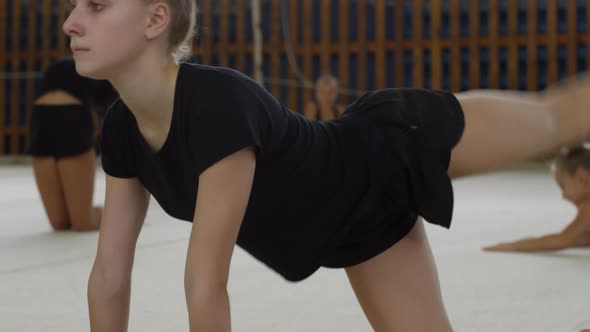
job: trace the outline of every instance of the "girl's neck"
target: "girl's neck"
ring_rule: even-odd
[[[129,66],[127,66],[124,72],[119,72],[117,76],[110,81],[118,92],[122,100],[134,115],[137,121],[140,126],[157,127],[171,117],[173,109],[176,85],[179,69],[179,65],[172,60],[168,62],[164,61],[145,61],[148,59],[141,59]]]

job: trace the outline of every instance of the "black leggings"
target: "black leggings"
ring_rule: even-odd
[[[30,124],[29,141],[28,153],[35,157],[53,157],[57,159],[79,155],[89,150],[93,147],[94,137],[94,131],[92,115],[89,109],[84,105],[36,105],[33,107]]]

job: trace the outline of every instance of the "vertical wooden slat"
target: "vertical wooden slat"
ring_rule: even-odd
[[[451,0],[450,5],[450,32],[451,44],[450,55],[451,59],[450,70],[451,75],[450,82],[452,92],[457,92],[461,90],[461,64],[459,43],[460,37],[460,7],[461,5],[460,0]]]
[[[413,6],[412,10],[413,20],[412,24],[413,26],[413,39],[412,37],[413,43],[413,86],[421,89],[424,85],[424,62],[422,41],[423,39],[423,26],[422,28],[423,20],[423,0],[413,0]]]
[[[20,0],[13,2],[13,13],[12,28],[13,32],[12,45],[12,64],[11,69],[12,73],[20,73],[20,50],[21,46],[20,41],[21,27],[20,23],[22,4]],[[16,76],[11,79],[12,90],[10,110],[11,118],[11,123],[10,125],[11,131],[10,135],[11,141],[9,153],[16,154],[18,146],[18,118],[20,87],[19,80]]]
[[[211,47],[213,46],[211,41],[212,37],[212,11],[211,0],[202,0],[202,20],[203,22],[201,31],[202,53],[202,60],[204,64],[211,64]]]
[[[586,0],[586,20],[587,24],[586,31],[586,46],[587,54],[586,58],[590,60],[590,0]],[[587,62],[587,66],[586,70],[588,70],[590,66],[589,67]]]
[[[58,39],[58,45],[60,57],[63,57],[71,53],[69,45],[66,45],[67,36],[63,31],[62,26],[66,19],[67,5],[67,0],[60,0],[59,4],[58,21],[58,33],[57,31]]]
[[[517,90],[518,86],[518,46],[517,42],[518,32],[518,5],[517,1],[508,1],[508,85],[509,89]]]
[[[6,57],[6,33],[7,29],[6,25],[7,19],[7,5],[6,1],[0,1],[0,72],[4,72],[5,64],[7,60]],[[5,108],[5,102],[6,98],[5,91],[5,79],[0,78],[0,110],[3,110],[0,114],[0,155],[4,154],[5,147],[4,146],[5,142],[5,138],[6,132],[5,131],[4,114],[9,110]]]
[[[479,1],[471,1],[469,5],[469,50],[470,58],[476,61],[470,61],[469,66],[469,85],[471,89],[476,89],[480,87],[480,62],[474,59],[480,59],[479,40]]]
[[[548,63],[547,74],[547,83],[552,84],[557,81],[558,75],[557,56],[557,50],[558,44],[557,37],[558,33],[557,18],[557,0],[548,0],[547,3],[547,54],[548,58],[547,65]]]
[[[219,61],[219,65],[222,66],[227,67],[229,62],[228,59],[228,50],[229,28],[229,0],[219,0],[219,23],[220,21],[219,30],[219,40],[216,49],[219,50],[218,54]]]
[[[394,69],[395,83],[396,87],[402,87],[404,84],[404,48],[403,44],[404,16],[404,1],[400,0],[396,0],[394,4]]]
[[[43,34],[42,39],[42,69],[45,70],[48,66],[51,61],[50,56],[50,40],[51,6],[51,0],[43,0],[42,21],[43,26],[42,33]]]
[[[280,38],[281,31],[280,24],[281,26],[280,13],[280,1],[273,1],[271,9],[271,26],[275,28],[271,30],[271,43],[270,47],[271,51],[271,60],[270,74],[271,78],[275,79],[280,77],[280,52],[282,48],[282,44]],[[270,92],[275,98],[279,98],[280,94],[280,84],[271,84]]]
[[[386,21],[385,23],[386,5],[385,0],[376,0],[375,5],[375,13],[376,21],[375,19],[376,42],[375,69],[376,67],[376,88],[379,89],[385,88],[386,82],[386,62],[385,64],[386,56],[385,43]]]
[[[567,4],[567,47],[566,45],[567,53],[567,57],[566,68],[568,76],[574,75],[577,70],[577,40],[576,16],[577,2],[576,0],[568,0],[566,6]]]
[[[237,48],[236,63],[236,69],[243,72],[246,68],[246,54],[245,49],[246,45],[245,40],[246,18],[245,19],[246,11],[246,0],[237,0],[236,7],[236,44]]]
[[[528,0],[527,3],[527,88],[529,91],[533,91],[537,90],[537,53],[537,0]]]
[[[339,70],[338,77],[341,87],[348,90],[349,86],[349,11],[348,0],[340,0],[339,3],[340,11],[339,20]],[[341,96],[342,103],[348,104],[350,99],[349,94]]]
[[[442,9],[440,0],[431,0],[431,19],[432,17],[431,26],[431,80],[433,89],[441,89],[442,83],[442,52],[440,43],[441,23]]]
[[[368,81],[367,72],[367,21],[367,0],[357,0],[357,19],[358,27],[357,25],[358,51],[357,63],[358,83],[358,89],[362,91],[367,90],[367,79]]]
[[[320,46],[321,52],[320,56],[321,68],[321,74],[328,73],[330,72],[331,54],[330,50],[331,38],[331,9],[330,0],[321,0],[321,28],[320,33],[321,37]]]
[[[202,26],[203,22],[202,19],[202,8],[200,0],[196,0],[196,20],[195,33],[195,37],[193,41],[192,50],[195,57],[195,60],[198,59],[198,61],[202,62],[202,57],[201,59],[202,51],[201,39],[202,33]]]
[[[304,76],[312,81],[316,79],[312,77],[312,14],[312,0],[304,0],[303,3],[302,19],[303,25],[303,68]],[[312,90],[308,87],[304,89],[303,98],[304,102],[311,100],[312,94]]]
[[[499,45],[498,41],[499,33],[499,11],[498,0],[489,0],[488,11],[489,9],[489,22],[488,26],[489,30],[489,71],[489,87],[492,89],[497,89],[499,86]]]
[[[299,23],[298,16],[298,10],[299,6],[298,2],[293,1],[289,1],[288,14],[289,12],[289,29],[288,33],[290,38],[291,47],[291,51],[293,52],[291,60],[295,62],[295,66],[298,66],[297,59],[297,54],[294,50],[298,48],[297,46],[298,40],[298,27]],[[298,111],[304,111],[302,110],[297,110],[298,105],[297,96],[297,92],[299,87],[295,85],[291,85],[288,89],[288,105],[291,110]],[[291,68],[289,72],[289,77],[294,81],[299,82],[297,79],[296,68]]]
[[[35,68],[34,56],[36,53],[36,42],[35,44],[36,36],[35,30],[36,26],[36,20],[35,20],[37,9],[38,1],[34,1],[29,3],[28,14],[29,12],[28,33],[28,55],[27,59],[26,68],[27,72],[30,73],[34,72]],[[30,117],[32,107],[32,103],[34,98],[34,78],[28,78],[26,85],[26,105],[25,124],[27,124]],[[28,126],[24,125],[25,132],[27,132]],[[62,32],[60,35],[64,35]]]

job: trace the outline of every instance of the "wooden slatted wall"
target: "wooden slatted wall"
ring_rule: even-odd
[[[311,85],[316,77],[328,72],[338,77],[342,88],[342,103],[350,102],[365,90],[386,87],[425,87],[457,91],[473,88],[505,88],[527,90],[538,90],[564,77],[586,69],[590,39],[587,26],[590,19],[590,0],[540,1],[528,0],[262,0],[262,19],[265,87],[290,108],[299,112],[304,102],[312,97]],[[65,0],[1,0],[0,8],[0,155],[22,153],[27,135],[27,122],[39,80],[38,74],[52,61],[68,54],[67,39],[61,31],[61,25],[66,18]],[[197,0],[199,7],[198,36],[195,45],[196,57],[200,63],[233,67],[252,76],[253,44],[251,2],[246,0]]]

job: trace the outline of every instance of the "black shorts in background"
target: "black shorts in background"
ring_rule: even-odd
[[[84,105],[35,105],[32,112],[29,130],[29,144],[27,152],[36,157],[52,157],[58,159],[69,157],[81,154],[91,149],[94,143],[94,131],[92,115],[89,109]]]

